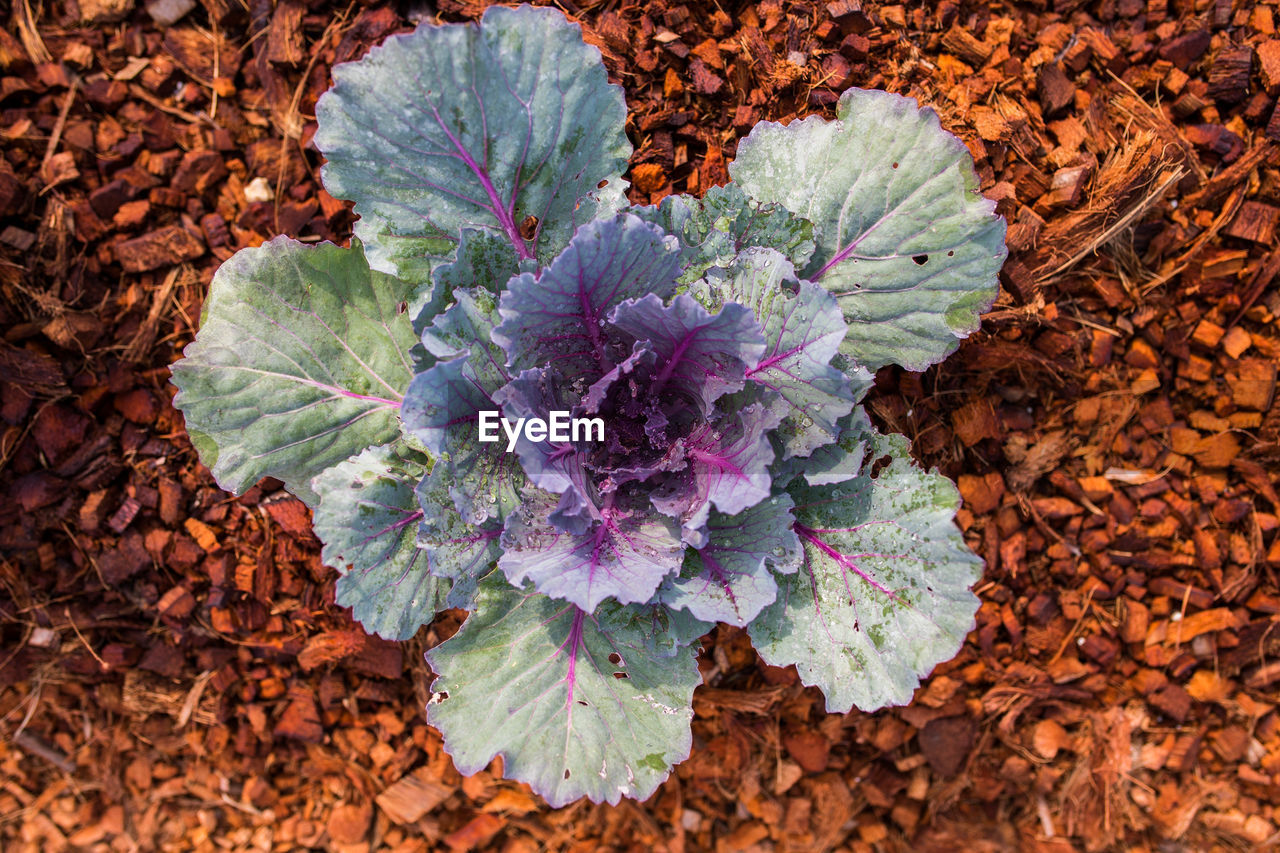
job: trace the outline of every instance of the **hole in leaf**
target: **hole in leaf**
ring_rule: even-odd
[[[892,168],[896,170],[897,169],[899,168],[899,163],[895,161],[895,162],[892,163]]]
[[[539,222],[538,217],[531,215],[527,215],[522,221],[519,227],[520,236],[526,240],[532,240],[536,235]]]
[[[603,179],[597,184],[597,188],[603,188],[607,186],[609,182],[607,179]]]
[[[396,312],[398,316],[399,315],[404,314],[408,309],[408,305],[407,301],[401,301],[397,306]]]
[[[781,283],[781,289],[786,292],[792,295],[797,295],[799,291],[799,282],[797,281],[786,280]]]
[[[948,257],[953,257],[954,255],[954,250],[950,250],[946,253]]]
[[[586,707],[589,706],[587,702],[583,700],[576,700],[579,705]]]
[[[878,477],[882,470],[890,464],[893,459],[887,454],[873,461],[870,471],[870,477],[874,478]]]
[[[570,777],[570,773],[569,769],[565,769],[564,772],[563,778],[565,779],[569,779]]]
[[[618,653],[614,652],[609,654],[608,657],[609,662],[616,665],[621,663],[622,659]]]
[[[615,671],[612,676],[616,679],[629,679],[629,676],[625,672],[619,671]]]
[[[920,254],[912,257],[913,262],[918,265],[923,265],[927,263],[930,257],[926,254]]]

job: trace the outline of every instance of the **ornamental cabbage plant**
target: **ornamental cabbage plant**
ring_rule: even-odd
[[[960,499],[952,482],[913,464],[904,437],[878,433],[859,404],[877,368],[893,363],[918,371],[950,354],[995,298],[1005,226],[980,193],[969,152],[930,111],[901,96],[852,88],[840,98],[835,117],[759,124],[740,144],[728,186],[629,207],[622,177],[629,155],[623,96],[578,28],[552,9],[490,7],[478,25],[423,26],[333,70],[334,84],[316,107],[325,187],[359,214],[350,248],[279,238],[236,254],[215,273],[196,338],[172,373],[192,441],[222,487],[236,493],[271,475],[312,508],[324,560],[340,572],[335,597],[372,633],[404,640],[446,607],[470,611],[456,635],[426,653],[436,677],[428,715],[461,773],[475,773],[501,754],[507,777],[526,781],[551,804],[647,797],[689,753],[698,639],[718,621],[744,627],[766,663],[794,667],[836,713],[908,702],[922,675],[958,652],[979,603],[970,590],[981,569],[952,520]]]

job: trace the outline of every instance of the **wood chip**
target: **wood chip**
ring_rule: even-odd
[[[187,518],[184,522],[184,528],[202,549],[210,553],[216,551],[220,548],[215,532],[210,526],[195,518]]]
[[[414,823],[444,802],[453,792],[453,788],[443,784],[434,775],[428,767],[420,767],[390,786],[376,797],[375,802],[394,824]]]

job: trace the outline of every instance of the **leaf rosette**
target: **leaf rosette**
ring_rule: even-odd
[[[357,238],[350,248],[277,241],[237,254],[215,277],[197,338],[173,372],[192,439],[222,485],[236,490],[273,475],[312,506],[325,560],[340,571],[336,599],[372,632],[404,640],[446,607],[471,612],[458,633],[427,654],[438,676],[428,714],[462,772],[474,772],[501,754],[507,776],[530,782],[551,804],[648,796],[689,752],[697,641],[717,620],[745,628],[766,662],[796,666],[804,683],[821,686],[833,711],[907,702],[920,678],[957,651],[973,621],[978,564],[952,521],[959,499],[952,483],[913,464],[904,438],[878,434],[859,405],[877,367],[893,362],[916,370],[947,355],[991,301],[1003,252],[1003,223],[978,193],[969,155],[928,110],[892,94],[849,90],[834,118],[761,125],[743,142],[730,185],[644,207],[626,207],[621,176],[630,148],[622,129],[626,105],[577,27],[552,10],[490,8],[478,25],[423,26],[334,71],[335,87],[317,105],[326,188],[357,203]],[[600,427],[560,434],[523,426],[563,418]]]

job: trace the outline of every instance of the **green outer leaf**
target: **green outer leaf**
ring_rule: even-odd
[[[517,256],[549,261],[565,246],[577,225],[625,206],[621,176],[632,148],[623,131],[625,107],[620,87],[610,85],[597,48],[583,44],[580,28],[556,10],[490,7],[479,23],[421,27],[413,33],[391,37],[359,61],[334,67],[334,85],[318,102],[316,143],[328,160],[323,172],[325,187],[335,196],[356,201],[356,234],[371,245],[371,258],[381,269],[408,274],[402,267],[417,253],[440,254],[430,243],[456,243],[461,227],[494,227],[506,236]],[[532,241],[521,237],[521,224],[528,215],[537,218]]]
[[[470,288],[455,290],[451,295],[453,304],[434,318],[433,322],[419,331],[423,344],[432,355],[441,360],[448,360],[464,354],[468,355],[474,372],[486,387],[495,383],[499,386],[509,380],[505,367],[505,353],[491,341],[492,330],[500,319],[497,309],[497,300],[493,294],[481,288]]]
[[[402,235],[393,231],[391,223],[372,217],[362,217],[354,224],[353,233],[362,243],[371,268],[415,284],[428,285],[437,269],[450,262],[456,252],[457,238],[449,239],[440,236],[422,237]],[[332,184],[326,174],[322,175],[325,185]]]
[[[631,624],[648,638],[653,652],[663,657],[671,657],[694,645],[714,628],[714,623],[699,620],[685,609],[669,607],[652,601],[643,605],[630,605],[626,609],[631,615]]]
[[[408,312],[412,320],[415,335],[420,336],[439,316],[447,311],[457,299],[456,292],[482,288],[496,296],[505,288],[506,282],[524,268],[534,266],[533,260],[519,264],[510,243],[501,235],[489,229],[463,228],[453,260],[447,263],[433,262],[435,269],[429,269],[430,281],[422,284],[408,304]],[[430,353],[420,342],[411,349],[416,374],[422,372],[435,365],[439,355]],[[401,277],[418,282],[416,277],[405,275],[405,267],[400,265]],[[371,259],[371,267],[382,269],[377,259]],[[366,256],[370,254],[371,246],[366,246]],[[394,265],[385,268],[395,269]]]
[[[685,194],[666,196],[659,205],[632,208],[632,213],[676,236],[682,247],[680,283],[691,283],[715,267],[727,269],[738,254],[749,247],[773,248],[801,266],[808,262],[814,250],[813,225],[777,204],[761,204],[750,199],[737,184],[711,187],[701,199]]]
[[[415,333],[421,334],[436,316],[445,311],[455,300],[455,292],[477,288],[486,290],[496,297],[505,289],[508,280],[523,271],[510,244],[502,235],[487,229],[464,228],[461,232],[455,259],[434,269],[431,286],[423,289],[427,296],[410,307]],[[524,268],[532,266],[532,262],[526,261]]]
[[[427,457],[400,442],[372,448],[317,475],[312,484],[321,499],[314,513],[314,527],[323,544],[322,560],[342,573],[335,592],[338,605],[351,608],[353,617],[368,630],[390,640],[406,640],[444,608],[451,581],[431,576],[426,551],[418,545],[417,532],[422,515],[414,496],[415,485],[427,474]]]
[[[452,638],[426,653],[428,662],[437,674],[427,720],[440,731],[460,773],[475,774],[501,753],[506,777],[527,782],[555,808],[583,796],[616,804],[624,796],[646,799],[669,774],[672,764],[687,757],[691,747],[692,694],[701,680],[694,656],[688,650],[672,655],[655,647],[655,638],[643,628],[653,623],[636,617],[637,608],[603,605],[590,615],[565,602],[516,590],[499,579],[482,582],[477,610]]]
[[[370,270],[359,249],[345,249],[329,243],[309,246],[281,236],[256,248],[240,250],[217,270],[204,305],[202,328],[171,371],[179,392],[174,399],[220,485],[238,494],[265,476],[279,477],[293,493],[313,507],[319,498],[309,485],[315,475],[371,446],[388,443],[399,435],[398,406],[411,377],[409,349],[415,343],[409,317],[398,308],[413,295],[414,286]],[[215,456],[203,452],[210,443],[218,448]]]
[[[872,370],[893,362],[916,371],[942,359],[979,326],[979,314],[991,305],[997,293],[997,275],[1006,255],[1004,219],[994,215],[994,204],[981,196],[970,154],[962,142],[942,129],[935,112],[905,97],[877,91],[850,89],[840,98],[835,122],[812,116],[785,126],[771,122],[758,124],[741,144],[729,172],[754,199],[777,202],[814,223],[817,250],[802,276],[821,283],[837,297],[850,327],[842,351]]]
[[[777,598],[747,629],[762,659],[776,666],[796,665],[802,682],[822,689],[829,712],[845,712],[855,705],[866,711],[909,702],[921,676],[955,655],[972,626],[979,601],[969,588],[981,575],[982,561],[969,550],[952,518],[960,502],[956,487],[943,476],[922,471],[909,460],[907,440],[899,435],[881,436],[865,426],[868,449],[864,470],[855,480],[813,488],[800,479],[792,482],[796,522],[804,553],[799,572],[780,578]],[[887,457],[890,462],[873,478],[870,473],[875,462]]]
[[[860,406],[837,422],[837,433],[835,440],[818,448],[807,458],[792,457],[775,463],[770,469],[773,475],[775,488],[785,488],[795,477],[803,476],[810,486],[830,485],[853,479],[861,474],[867,449],[863,441],[872,429],[866,411]]]

